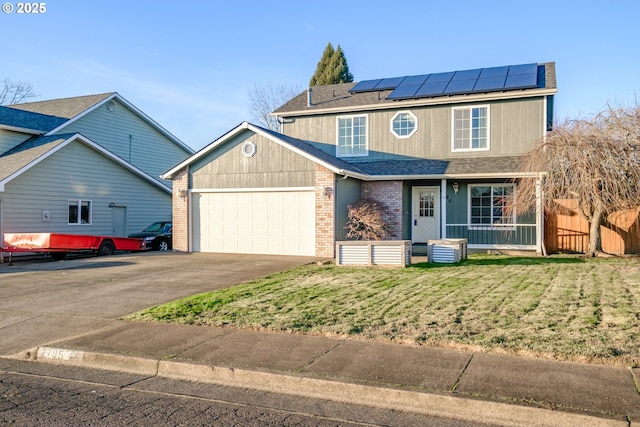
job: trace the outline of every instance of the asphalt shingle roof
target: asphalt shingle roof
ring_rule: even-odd
[[[71,137],[76,134],[63,134],[59,135],[33,137],[29,139],[10,150],[0,156],[0,182],[31,163]]]
[[[91,95],[58,99],[16,104],[12,105],[12,108],[60,117],[70,119],[85,111],[95,105],[114,94],[114,92],[108,93]]]
[[[322,112],[326,110],[345,111],[352,111],[360,107],[380,107],[399,108],[406,102],[421,102],[434,104],[432,103],[450,98],[445,96],[431,98],[413,99],[402,101],[386,100],[393,90],[385,90],[368,92],[350,93],[349,90],[357,84],[357,82],[318,86],[312,86],[312,106],[307,106],[307,90],[301,93],[274,111],[273,115],[285,116],[299,114],[311,114],[315,111]],[[539,63],[539,87],[531,90],[548,89],[557,90],[555,66],[555,62]],[[517,96],[528,91],[528,89],[517,89],[504,92],[512,93]],[[451,96],[451,99],[459,99],[462,103],[466,95],[458,96]]]
[[[68,119],[61,117],[27,111],[21,109],[13,108],[13,106],[0,106],[0,124],[18,128],[29,129],[43,133],[55,128],[67,121]]]

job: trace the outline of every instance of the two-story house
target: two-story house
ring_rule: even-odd
[[[38,232],[124,236],[142,229],[154,221],[171,219],[171,182],[160,178],[161,173],[192,154],[193,150],[117,93],[102,94],[26,103],[0,107],[0,236],[5,233]]]
[[[390,239],[404,239],[420,245],[437,238],[467,238],[471,249],[499,249],[542,250],[543,214],[520,215],[503,209],[504,202],[517,192],[517,179],[530,178],[518,171],[521,156],[550,129],[553,113],[553,97],[556,92],[555,63],[540,63],[388,78],[310,88],[273,112],[282,125],[279,133],[244,122],[167,172],[163,177],[174,180],[174,249],[188,251],[334,256],[336,240],[344,240],[348,206],[362,197],[374,199],[384,207],[387,222],[394,228]]]

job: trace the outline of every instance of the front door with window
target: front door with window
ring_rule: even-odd
[[[429,240],[440,238],[440,220],[439,207],[440,187],[413,187],[412,192],[412,242],[417,243],[425,243]]]

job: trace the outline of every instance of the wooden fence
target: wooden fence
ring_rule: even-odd
[[[555,202],[562,207],[562,213],[545,214],[545,246],[548,253],[563,252],[584,253],[588,251],[589,241],[589,223],[577,212],[575,200],[559,200]],[[640,207],[611,214],[608,219],[612,225],[609,227],[601,226],[602,251],[613,254],[640,254]]]

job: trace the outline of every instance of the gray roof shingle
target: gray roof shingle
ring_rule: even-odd
[[[65,141],[75,134],[64,134],[60,135],[33,137],[13,148],[0,156],[0,182],[17,172]]]
[[[91,95],[57,99],[33,102],[16,104],[10,107],[22,110],[27,111],[70,119],[85,111],[95,105],[114,94],[114,92],[108,93]]]

